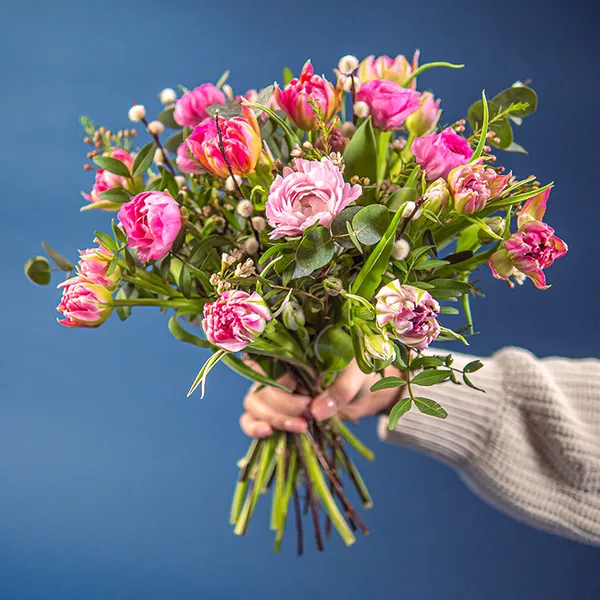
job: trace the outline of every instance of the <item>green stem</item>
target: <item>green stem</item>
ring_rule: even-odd
[[[112,303],[114,307],[125,306],[133,307],[134,306],[143,306],[160,307],[178,309],[184,309],[189,308],[196,309],[201,313],[201,306],[193,300],[182,298],[161,299],[155,298],[133,298],[131,299],[113,299]]]
[[[411,149],[415,136],[411,131],[407,140],[406,145],[402,151],[401,154],[402,161],[407,164],[412,157],[413,155]]]
[[[377,174],[378,172],[377,181],[379,182],[384,181],[387,169],[387,162],[390,142],[393,132],[391,131],[377,131]]]
[[[349,444],[366,459],[370,461],[374,460],[375,455],[369,448],[362,443],[338,417],[332,417],[331,421],[333,422],[338,429],[340,433]]]
[[[414,71],[408,79],[403,83],[403,87],[408,87],[411,82],[415,79],[422,73],[427,70],[431,68],[438,67],[446,67],[456,69],[464,67],[464,64],[454,64],[446,62],[431,62],[423,65]]]

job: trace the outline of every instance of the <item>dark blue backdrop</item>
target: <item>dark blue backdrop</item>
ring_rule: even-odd
[[[547,218],[571,246],[570,254],[547,273],[554,287],[543,294],[529,285],[512,292],[484,272],[480,277],[490,296],[474,304],[476,323],[484,334],[473,340],[473,351],[485,355],[506,344],[524,345],[540,355],[582,356],[599,354],[595,233],[598,225],[597,173],[598,6],[594,1],[402,2],[291,3],[162,1],[44,2],[2,2],[0,129],[2,283],[0,439],[0,597],[7,600],[50,599],[239,599],[256,598],[317,599],[410,598],[414,600],[592,599],[600,596],[600,551],[530,529],[500,514],[470,493],[454,472],[424,456],[377,442],[373,422],[363,422],[359,433],[377,449],[377,463],[364,467],[378,506],[367,518],[373,534],[347,550],[335,539],[322,557],[311,549],[303,560],[296,559],[291,538],[280,555],[272,555],[266,512],[262,511],[245,539],[234,538],[227,523],[236,461],[247,444],[236,424],[246,383],[221,367],[211,374],[207,398],[186,400],[185,391],[205,355],[173,340],[155,310],[138,311],[125,325],[114,319],[97,331],[64,330],[54,323],[59,295],[53,287],[36,289],[22,277],[23,260],[40,251],[39,240],[44,239],[71,256],[90,245],[93,229],[106,227],[106,214],[79,212],[79,191],[90,187],[92,177],[80,169],[85,150],[76,117],[85,112],[114,130],[124,126],[132,97],[157,111],[156,93],[164,87],[213,81],[230,66],[236,91],[273,82],[286,64],[296,71],[309,56],[318,71],[330,73],[342,54],[410,53],[419,46],[424,60],[466,62],[464,71],[432,70],[420,80],[442,97],[447,122],[459,118],[484,87],[492,94],[518,79],[531,78],[540,96],[540,109],[517,134],[532,156],[501,158],[520,175],[536,173],[543,182],[557,180]]]

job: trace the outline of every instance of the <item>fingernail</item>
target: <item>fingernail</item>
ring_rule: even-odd
[[[314,403],[312,410],[314,417],[319,421],[323,421],[329,418],[334,415],[337,411],[337,404],[334,399],[329,396],[324,396]]]
[[[301,420],[291,420],[289,419],[284,421],[283,426],[285,430],[290,432],[297,433],[306,433],[307,429],[307,425],[305,421]]]
[[[269,425],[262,423],[264,424],[258,424],[255,428],[255,436],[258,437],[265,437],[271,434],[271,429]]]

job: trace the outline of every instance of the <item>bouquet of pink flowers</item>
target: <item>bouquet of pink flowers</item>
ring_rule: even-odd
[[[235,97],[225,74],[217,84],[205,83],[193,89],[165,89],[158,95],[165,109],[149,122],[144,106],[136,104],[129,109],[129,120],[142,126],[150,141],[141,148],[135,148],[136,129],[110,131],[82,117],[95,182],[82,210],[117,211],[109,232],[95,232],[95,247],[81,251],[77,266],[44,243],[50,257],[68,276],[61,284],[60,323],[69,327],[97,328],[115,312],[122,321],[130,316],[132,306],[157,307],[169,315],[168,327],[176,339],[211,351],[188,391],[203,390],[210,371],[220,361],[257,384],[288,390],[281,377],[292,374],[297,392],[314,397],[332,384],[353,359],[363,372],[381,375],[371,390],[398,387],[398,399],[389,416],[390,429],[412,408],[436,418],[447,418],[446,410],[419,390],[446,381],[473,387],[468,375],[484,366],[477,360],[458,371],[450,355],[424,352],[433,341],[461,340],[474,333],[468,298],[480,292],[471,281],[472,271],[487,264],[496,278],[521,283],[529,277],[539,289],[547,288],[544,270],[568,250],[543,219],[552,183],[542,186],[531,176],[520,180],[496,164],[496,150],[525,152],[513,139],[513,127],[536,110],[536,92],[518,82],[487,101],[485,94],[469,108],[467,118],[440,127],[440,99],[417,89],[417,78],[433,67],[462,67],[442,62],[418,65],[418,52],[410,63],[405,57],[342,57],[335,72],[336,83],[316,74],[308,61],[297,78],[286,68],[282,83]],[[300,491],[310,509],[318,549],[324,547],[319,511],[326,512],[326,534],[334,527],[348,546],[354,542],[356,529],[368,533],[343,480],[351,482],[363,507],[371,507],[371,498],[350,449],[371,460],[373,456],[344,423],[335,417],[323,422],[312,420],[300,430],[285,423],[272,436],[254,441],[242,460],[230,514],[235,534],[245,534],[260,496],[270,490],[272,497],[271,527],[279,550],[290,513],[294,512],[302,552]],[[40,255],[26,262],[25,272],[37,285],[50,282],[50,262]],[[440,317],[462,312],[462,328],[444,327]]]

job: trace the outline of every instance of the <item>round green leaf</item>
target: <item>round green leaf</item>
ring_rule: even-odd
[[[347,223],[351,224],[355,215],[363,209],[359,206],[354,206],[343,209],[333,220],[331,226],[331,233],[335,238],[336,243],[345,248],[354,248],[354,244],[350,238],[347,228]]]
[[[366,245],[372,245],[378,242],[383,236],[390,222],[390,215],[389,211],[385,206],[378,204],[374,204],[365,207],[356,214],[352,221],[352,226],[359,241]]]
[[[183,142],[184,138],[184,134],[183,130],[176,133],[169,137],[164,144],[164,146],[169,152],[176,153],[178,148]]]
[[[337,371],[341,371],[347,366],[354,356],[352,341],[351,336],[343,328],[335,326],[331,326],[324,329],[317,339],[315,348],[318,359],[322,362],[325,370]]]
[[[24,269],[25,275],[34,283],[38,285],[46,285],[50,283],[51,275],[49,260],[42,256],[38,256],[28,260],[25,264]]]
[[[304,236],[296,252],[296,262],[302,269],[311,272],[326,265],[332,259],[334,250],[333,238],[325,227],[319,226]]]
[[[181,129],[181,127],[174,119],[173,115],[174,111],[174,107],[169,107],[157,115],[157,119],[167,127],[173,129]]]
[[[500,118],[489,125],[489,130],[494,132],[494,137],[488,141],[494,146],[504,149],[510,147],[513,142],[513,133],[511,125],[507,118]],[[497,137],[499,141],[494,141]]]
[[[527,103],[529,107],[511,112],[511,116],[518,117],[525,117],[535,112],[537,105],[537,95],[534,90],[525,86],[515,86],[504,90],[495,96],[492,101],[503,110],[512,105],[519,103]]]

